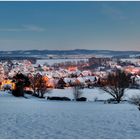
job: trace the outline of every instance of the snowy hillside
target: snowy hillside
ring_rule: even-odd
[[[71,138],[73,139],[78,138],[82,139],[83,138],[90,138],[94,139],[94,138],[98,139],[103,138],[140,138],[140,132],[139,134],[140,126],[140,113],[136,107],[136,106],[127,103],[117,104],[106,104],[94,102],[86,102],[52,101],[48,101],[45,99],[39,99],[31,96],[27,99],[21,97],[19,98],[13,97],[10,93],[0,92],[0,125],[1,123],[0,132],[0,138],[2,139],[6,138],[11,139],[21,138],[38,139],[40,138],[45,139],[50,138],[54,139],[57,138],[64,139]],[[59,92],[52,91],[49,95],[53,94],[54,95]],[[69,96],[73,97],[71,96],[69,90]],[[61,94],[61,92],[58,93]]]
[[[77,63],[79,61],[85,61],[85,62],[89,59],[38,59],[36,63],[37,64],[38,64],[42,65],[46,63],[51,66],[52,65],[56,63],[60,63],[69,62],[73,62]]]
[[[95,99],[98,100],[106,100],[112,98],[112,96],[110,94],[106,93],[101,90],[97,88],[92,89],[84,88],[82,91],[81,89],[82,95],[80,96],[85,97],[86,97],[88,101],[94,101]],[[48,97],[52,96],[67,97],[71,99],[75,98],[73,96],[73,89],[71,88],[67,88],[63,89],[54,89],[48,93],[44,95],[47,97],[50,96]],[[127,90],[126,88],[126,91],[124,95],[124,98],[122,99],[127,100],[130,98],[134,95],[136,95],[140,94],[140,90],[138,89],[131,89]]]

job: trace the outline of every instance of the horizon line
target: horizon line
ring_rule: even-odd
[[[29,49],[24,50],[20,49],[21,50],[18,49],[16,50],[0,50],[0,52],[8,52],[21,51],[81,51],[79,50],[84,51],[82,50],[89,51],[108,51],[121,52],[127,52],[125,51],[130,52],[140,52],[140,50],[117,50],[105,49],[101,50],[103,49],[31,49],[27,50]]]

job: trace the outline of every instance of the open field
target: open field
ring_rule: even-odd
[[[116,138],[140,138],[140,132],[139,134],[140,126],[140,113],[137,108],[137,107],[128,103],[114,104],[105,104],[102,102],[96,102],[88,101],[90,102],[58,101],[49,101],[45,99],[41,99],[33,97],[29,95],[27,99],[21,97],[17,98],[6,92],[0,92],[0,125],[1,123],[0,132],[0,138],[2,139],[7,138],[11,139],[22,138],[36,139],[43,138],[41,139],[54,138],[59,138],[64,139],[71,138],[73,139],[78,138],[82,139],[83,138]],[[61,94],[61,92],[57,90],[58,92],[54,91],[48,95],[55,95],[56,93]],[[64,90],[69,94],[68,91]]]

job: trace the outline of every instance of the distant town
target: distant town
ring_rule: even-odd
[[[128,74],[130,74],[134,82],[135,80],[135,84],[133,84],[133,87],[140,88],[140,58],[135,56],[126,58],[119,56],[119,58],[114,56],[110,57],[94,55],[89,54],[91,55],[87,55],[87,57],[81,58],[81,55],[70,55],[70,56],[66,55],[62,56],[57,55],[49,55],[46,58],[32,57],[29,55],[25,57],[26,56],[14,56],[16,57],[8,56],[10,57],[2,56],[0,58],[0,78],[1,90],[5,90],[8,85],[10,89],[14,89],[14,78],[18,73],[22,73],[22,74],[27,76],[30,80],[30,82],[32,82],[32,78],[36,75],[40,75],[44,77],[45,81],[46,88],[60,88],[71,87],[75,82],[82,84],[84,88],[85,87],[91,88],[96,86],[100,79],[100,82],[105,82],[107,77],[109,73],[113,73],[117,70],[121,70]],[[28,86],[24,88],[26,89],[25,90],[33,91],[33,87],[32,86]]]

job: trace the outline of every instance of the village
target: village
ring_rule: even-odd
[[[14,76],[17,74],[21,73],[29,78],[30,83],[33,85],[33,78],[37,75],[41,75],[44,80],[45,88],[53,89],[57,88],[59,89],[63,89],[68,87],[72,87],[75,83],[77,83],[81,84],[83,88],[93,88],[97,86],[99,81],[105,82],[107,77],[109,73],[112,73],[119,69],[130,75],[133,82],[133,83],[130,88],[140,88],[140,61],[139,59],[135,60],[136,59],[121,60],[109,58],[102,58],[92,57],[90,58],[85,60],[71,61],[68,60],[64,62],[55,63],[50,65],[47,62],[51,61],[48,59],[39,65],[38,63],[34,64],[29,60],[15,60],[1,61],[0,66],[0,89],[3,90],[14,90],[15,86]],[[24,90],[33,92],[33,86],[25,86]]]

